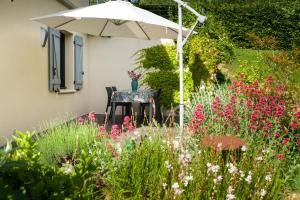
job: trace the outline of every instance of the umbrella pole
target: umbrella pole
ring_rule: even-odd
[[[178,21],[179,25],[178,36],[178,41],[177,41],[179,57],[179,65],[180,83],[180,123],[180,133],[181,139],[183,138],[184,118],[184,86],[183,67],[183,50],[182,26],[182,5],[180,4],[178,4]]]
[[[179,57],[179,64],[180,84],[180,122],[180,134],[181,140],[183,139],[184,131],[184,84],[183,65],[183,46],[187,41],[192,34],[198,22],[203,23],[207,18],[203,16],[197,12],[186,3],[180,0],[172,0],[179,4],[178,5],[178,32],[178,37],[177,46]],[[187,36],[183,42],[183,38],[182,21],[182,10],[183,6],[185,8],[194,14],[198,18],[192,29]]]

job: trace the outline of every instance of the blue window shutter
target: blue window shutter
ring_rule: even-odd
[[[83,85],[83,73],[84,75],[83,68],[83,38],[77,35],[74,38],[74,63],[75,67],[74,72],[75,70],[74,78],[75,78],[74,82],[74,86],[76,90],[78,90],[82,89]]]
[[[50,27],[48,31],[49,37],[48,47],[49,61],[49,90],[52,91],[59,91],[61,82],[60,72],[61,62],[61,57],[60,59],[61,54],[61,50],[60,43],[61,35],[59,31],[55,29],[51,28]]]

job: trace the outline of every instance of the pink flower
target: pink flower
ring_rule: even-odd
[[[98,130],[100,131],[98,132],[105,133],[106,131],[106,130],[104,126],[102,125],[103,126],[99,126]]]
[[[80,125],[82,125],[84,122],[84,118],[80,117],[77,119],[77,123]]]
[[[111,138],[116,139],[120,134],[119,126],[115,124],[115,125],[112,126],[111,133]]]
[[[96,121],[95,113],[93,112],[89,112],[88,117],[90,121]]]
[[[119,126],[117,124],[113,124],[115,125],[112,125],[112,130],[117,129],[119,129]]]
[[[129,116],[125,116],[123,121],[123,125],[125,125],[129,124],[131,120]]]
[[[280,135],[279,131],[275,131],[275,136],[278,138]]]
[[[300,145],[300,138],[299,138],[296,140],[298,145]]]
[[[132,131],[136,128],[135,127],[131,122],[128,127],[128,131]]]

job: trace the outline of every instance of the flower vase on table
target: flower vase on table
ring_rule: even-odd
[[[128,71],[128,74],[132,81],[131,82],[131,87],[133,92],[136,92],[138,89],[138,80],[141,76],[141,75],[140,73],[136,73],[133,71]]]
[[[136,92],[138,89],[138,80],[133,79],[131,82],[131,87],[133,92]]]

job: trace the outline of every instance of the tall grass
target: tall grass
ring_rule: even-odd
[[[93,143],[96,135],[98,131],[97,125],[91,122],[87,122],[81,125],[80,125],[75,121],[70,122],[64,123],[60,125],[55,126],[49,129],[43,133],[38,135],[37,139],[38,141],[38,149],[41,153],[41,159],[43,163],[51,165],[55,165],[61,162],[68,157],[75,159],[83,149],[87,152],[89,148]]]

